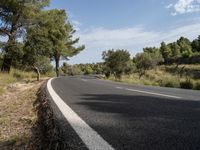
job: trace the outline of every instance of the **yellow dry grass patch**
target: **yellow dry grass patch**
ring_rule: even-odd
[[[182,76],[177,72],[176,71],[176,65],[173,65],[169,66],[160,66],[154,69],[146,71],[146,74],[140,78],[138,73],[133,73],[130,75],[123,75],[121,79],[120,80],[116,80],[114,77],[114,76],[109,77],[109,80],[133,84],[146,85],[160,86],[171,87],[180,87],[180,83],[185,81],[189,78],[192,83],[194,87],[192,88],[196,89],[199,89],[200,87],[200,65],[179,65],[179,70],[184,67],[184,71]]]
[[[14,83],[7,85],[7,88],[3,95],[0,96],[0,147],[5,144],[11,142],[12,144],[10,145],[19,145],[27,143],[30,139],[31,135],[31,129],[37,118],[35,113],[33,104],[36,99],[36,95],[37,91],[42,83],[42,81],[40,82],[34,82],[30,83],[20,82]]]

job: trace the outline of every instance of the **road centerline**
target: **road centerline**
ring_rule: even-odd
[[[171,95],[158,93],[146,91],[141,90],[137,90],[129,88],[119,87],[120,86],[114,88],[116,88],[117,89],[129,91],[141,93],[153,95],[167,97],[172,98],[181,99],[181,97]]]
[[[82,81],[87,82],[87,80],[85,79],[81,79]]]
[[[130,91],[141,93],[143,93],[147,94],[160,96],[172,98],[181,99],[181,97],[170,95],[158,93],[145,91],[132,89],[128,88],[125,88],[125,90]]]
[[[115,87],[118,89],[125,89],[122,87]]]

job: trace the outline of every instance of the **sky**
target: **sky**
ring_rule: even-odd
[[[101,58],[102,51],[110,49],[127,49],[133,57],[137,53],[142,52],[143,47],[152,46],[159,46],[162,41],[169,42],[177,40],[180,36],[184,36],[192,40],[200,34],[200,0],[52,0],[49,9],[55,8],[58,9],[65,9],[71,22],[76,30],[75,37],[80,37],[80,44],[85,44],[86,49],[76,56],[75,56],[67,62],[71,64],[82,63],[89,63],[102,61]]]

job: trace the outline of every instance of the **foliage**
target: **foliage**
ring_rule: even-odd
[[[161,44],[160,51],[164,59],[164,62],[167,63],[168,63],[168,61],[170,57],[171,53],[171,48],[170,50],[169,46],[166,45],[165,42],[162,42]]]
[[[114,74],[115,78],[120,79],[122,74],[123,74],[128,67],[129,67],[128,64],[130,60],[130,55],[128,51],[124,50],[123,50],[117,49],[119,50],[112,50],[104,51],[102,55],[104,62],[105,60],[105,65],[108,73],[109,71],[112,74]]]
[[[40,76],[40,72],[42,72],[44,74],[53,69],[52,65],[50,63],[50,59],[52,52],[52,44],[48,36],[48,26],[44,26],[44,22],[45,22],[49,21],[44,16],[45,13],[46,15],[46,12],[41,12],[37,17],[38,22],[37,26],[34,26],[27,28],[27,33],[26,38],[24,42],[25,43],[23,49],[24,53],[22,61],[23,66],[22,67],[27,70],[34,69],[37,71],[38,75],[38,80]]]
[[[190,57],[192,54],[192,48],[191,43],[187,38],[181,37],[177,42],[178,46],[179,44],[181,55],[182,53],[182,57]]]
[[[127,63],[127,65],[124,71],[124,74],[129,75],[135,72],[136,70],[136,64],[133,62],[134,61],[130,59]]]
[[[178,46],[177,42],[172,42],[174,43],[169,43],[168,46],[170,48],[171,52],[170,58],[172,59],[176,59],[180,57],[181,57],[181,53],[180,49],[181,49],[179,45]]]
[[[158,48],[152,47],[148,47],[143,49],[144,53],[148,53],[151,59],[151,68],[153,68],[159,64],[161,64],[163,62],[163,58]]]
[[[48,35],[47,35],[52,47],[51,48],[52,52],[51,53],[51,58],[55,60],[56,64],[56,71],[58,77],[59,75],[59,62],[61,58],[68,59],[68,57],[71,57],[77,54],[84,49],[84,46],[83,45],[79,47],[76,48],[74,45],[78,43],[79,39],[78,38],[74,39],[72,38],[75,31],[72,26],[67,19],[66,12],[63,10],[59,10],[53,9],[55,10],[50,10],[43,13],[45,14],[43,14],[46,19],[46,21],[44,22],[42,22],[42,26],[46,27]]]
[[[50,68],[50,65],[46,65],[51,61],[48,59],[55,60],[56,64],[56,68],[57,76],[59,75],[59,63],[60,59],[67,59],[77,54],[84,49],[84,46],[77,47],[73,46],[79,42],[79,38],[72,38],[75,31],[70,23],[64,10],[59,10],[55,9],[51,10],[41,10],[49,4],[49,0],[28,0],[24,1],[12,0],[2,0],[0,3],[0,36],[8,36],[8,41],[3,48],[3,57],[2,71],[9,71],[11,66],[11,65],[16,68],[25,69],[34,67],[38,71],[38,75],[40,70],[49,70],[43,68]],[[17,43],[17,39],[23,36],[25,40],[21,43]]]
[[[12,76],[17,80],[30,80],[37,77],[36,73],[32,71],[23,71],[15,69],[11,69],[10,74],[9,72],[10,76]]]
[[[140,77],[145,74],[146,70],[150,69],[152,65],[151,64],[151,58],[149,54],[147,53],[140,53],[138,54],[137,54],[135,58],[136,64],[137,69],[140,75]]]
[[[166,79],[162,81],[159,85],[165,87],[171,87],[176,88],[180,87],[180,81],[178,79],[170,78],[166,78]]]
[[[14,0],[1,0],[0,5],[0,23],[1,21],[0,28],[0,35],[3,36],[7,36],[8,38],[8,42],[7,42],[4,50],[5,52],[4,57],[4,61],[1,70],[4,71],[8,71],[9,73],[10,69],[11,65],[12,65],[13,57],[14,56],[19,53],[18,45],[17,42],[17,38],[21,37],[21,36],[26,33],[24,32],[26,27],[31,25],[34,24],[35,20],[33,19],[35,15],[36,14],[45,6],[48,4],[49,0],[26,0],[22,1]]]
[[[200,34],[197,39],[193,40],[191,44],[193,52],[195,53],[196,52],[200,52]]]
[[[86,74],[84,75],[94,74],[92,75],[97,74],[103,74],[103,63],[92,63],[80,64],[70,65],[65,62],[64,62],[61,68],[62,72],[67,75],[79,75]]]
[[[186,81],[181,81],[180,83],[180,87],[186,89],[193,89],[194,86],[192,81],[189,79],[184,80]]]
[[[27,81],[26,82],[31,80],[37,76],[35,72],[30,71],[30,72],[18,70],[13,68],[11,68],[10,73],[0,73],[0,95],[4,93],[4,91],[5,93],[7,89],[5,88],[10,84],[12,84],[18,81],[25,80],[23,81]]]
[[[159,63],[163,62],[163,59],[161,54],[160,53],[159,49],[155,48],[156,47],[150,48],[152,47],[148,47],[143,49],[144,52],[142,53],[137,54],[135,58],[134,57],[134,61],[136,64],[137,69],[140,75],[140,77],[145,74],[146,70],[152,69],[156,67]]]
[[[71,76],[76,75],[81,75],[82,73],[80,66],[79,68],[78,65],[70,65],[65,62],[64,62],[61,68],[61,72],[62,71],[64,75],[73,75]]]
[[[192,41],[184,37],[181,37],[176,41],[169,43],[162,42],[160,47],[147,47],[143,49],[143,52],[138,54],[131,60],[129,52],[122,49],[104,51],[102,55],[104,62],[102,63],[93,63],[70,65],[65,63],[60,69],[59,66],[60,59],[66,60],[82,51],[86,47],[83,45],[78,47],[79,38],[73,38],[75,31],[70,23],[66,13],[64,10],[59,10],[55,9],[47,10],[42,9],[49,4],[49,0],[27,0],[23,1],[15,0],[1,0],[0,5],[0,36],[8,37],[8,42],[0,42],[0,66],[2,71],[9,71],[11,66],[17,69],[29,71],[34,68],[40,76],[40,73],[44,74],[53,70],[51,63],[54,59],[57,76],[59,76],[59,70],[60,70],[65,74],[73,75],[78,74],[104,74],[108,77],[114,75],[114,78],[121,79],[122,75],[126,75],[130,76],[138,73],[140,78],[150,70],[155,70],[161,65],[165,65],[167,70],[167,65],[175,63],[176,65],[175,70],[181,70],[177,67],[181,64],[194,63],[198,64],[200,59],[200,36]],[[179,81],[171,81],[166,79],[166,82],[161,83],[165,86],[175,87],[179,86]],[[186,76],[182,71],[176,72],[175,74],[179,74],[179,77]],[[196,69],[194,78],[198,78],[199,73]],[[23,38],[24,41],[18,42],[17,38]],[[181,83],[181,86],[185,86],[185,83]],[[149,81],[145,81],[146,84],[149,84]],[[189,76],[190,78],[190,71],[188,71]],[[15,76],[18,76],[17,72]]]

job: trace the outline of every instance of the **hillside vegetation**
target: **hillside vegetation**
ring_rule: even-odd
[[[121,79],[120,80],[115,78],[114,76],[111,76],[108,78],[107,79],[120,82],[135,84],[144,85],[158,86],[165,87],[171,87],[180,88],[191,89],[200,90],[200,65],[186,65],[182,66],[182,64],[178,70],[175,65],[170,65],[172,66],[160,66],[154,69],[148,70],[145,74],[145,75],[140,78],[138,73],[134,73],[129,75],[122,75]],[[186,70],[190,70],[190,74],[187,74],[187,71],[184,71],[182,76],[180,76],[179,72],[183,66]],[[176,71],[173,70],[175,70],[176,68]]]
[[[83,74],[100,74],[104,75],[106,79],[129,83],[159,86],[172,87],[200,90],[200,36],[192,41],[184,37],[180,37],[176,42],[168,43],[162,42],[160,47],[147,47],[143,49],[143,52],[137,54],[131,59],[130,54],[127,50],[120,49],[114,50],[115,49],[108,50],[103,52],[102,59],[105,61],[100,63],[69,65],[65,62],[61,68],[62,73],[70,75]]]

